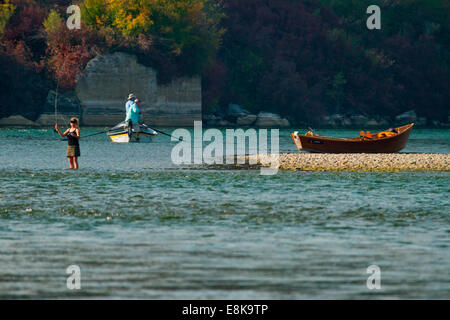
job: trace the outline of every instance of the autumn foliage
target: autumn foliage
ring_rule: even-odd
[[[311,123],[318,122],[321,116],[332,113],[394,116],[404,111],[413,109],[421,116],[445,121],[449,115],[450,89],[450,67],[449,34],[450,13],[449,0],[376,1],[370,0],[326,0],[314,1],[226,0],[224,4],[225,17],[221,26],[227,29],[219,54],[220,63],[215,63],[207,74],[209,82],[204,93],[204,109],[211,113],[224,108],[231,100],[255,112],[261,110],[274,111],[289,117],[295,122]],[[366,8],[372,4],[378,4],[382,11],[382,29],[371,31],[366,28]],[[219,98],[207,90],[222,90]],[[210,75],[213,70],[219,70],[216,77]]]
[[[229,103],[238,103],[253,112],[272,111],[287,117],[293,122],[318,123],[323,115],[334,113],[394,116],[404,111],[413,109],[421,116],[445,121],[449,116],[450,84],[450,5],[448,0],[298,0],[74,0],[3,0],[0,4],[0,72],[3,84],[0,88],[0,117],[13,112],[10,105],[6,106],[4,101],[18,101],[25,90],[29,101],[27,108],[35,110],[31,114],[37,114],[49,89],[73,90],[77,76],[91,58],[106,52],[123,51],[136,54],[140,62],[158,70],[158,81],[165,82],[179,76],[202,75],[203,113],[223,113]],[[366,26],[366,7],[373,4],[380,5],[382,12],[382,30],[368,30]],[[67,5],[79,4],[82,11],[82,25],[80,30],[69,30],[65,25]],[[25,87],[15,82],[28,78],[33,84]]]

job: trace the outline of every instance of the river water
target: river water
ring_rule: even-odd
[[[161,134],[150,144],[113,144],[103,135],[89,137],[81,141],[80,171],[70,171],[65,157],[66,143],[58,139],[51,129],[0,128],[0,298],[108,298],[191,299],[323,299],[450,298],[450,172],[344,173],[308,172],[281,172],[272,176],[262,176],[258,170],[210,170],[197,166],[177,167],[169,158],[175,143]],[[429,152],[450,153],[450,130],[414,130],[405,152]],[[79,266],[81,273],[81,290],[68,290],[66,268],[71,265]],[[381,289],[368,290],[366,283],[369,265],[378,265],[381,271]],[[280,135],[280,152],[296,150],[289,137],[290,130],[281,130]],[[355,130],[322,130],[327,135],[352,136]],[[83,135],[97,132],[99,128],[82,128]]]

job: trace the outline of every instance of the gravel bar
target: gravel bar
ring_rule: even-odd
[[[385,153],[375,154],[359,154],[355,153],[339,154],[311,153],[283,153],[279,155],[279,170],[310,171],[413,171],[450,171],[450,154],[410,153],[395,153],[389,154]],[[258,156],[257,165],[262,166],[271,165]],[[254,160],[254,154],[246,157],[246,164],[250,160]]]

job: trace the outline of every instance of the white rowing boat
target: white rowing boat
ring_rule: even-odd
[[[131,125],[129,127],[128,122],[124,121],[107,131],[107,135],[108,135],[112,142],[120,143],[137,142],[151,142],[153,137],[155,137],[158,133],[144,124],[139,124],[139,130],[134,130]]]

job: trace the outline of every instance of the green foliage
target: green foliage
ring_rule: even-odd
[[[191,74],[200,73],[206,65],[211,63],[221,42],[221,37],[224,31],[217,28],[221,18],[219,7],[215,1],[207,0],[190,0],[186,1],[172,0],[84,0],[82,3],[83,15],[87,24],[101,31],[106,30],[116,34],[116,38],[121,38],[120,43],[127,41],[137,43],[137,39],[142,38],[152,39],[152,46],[158,46],[159,51],[173,59],[184,73]]]
[[[366,9],[371,5],[378,5],[381,9],[381,14],[382,26],[380,32],[385,37],[400,33],[416,38],[421,34],[434,34],[440,37],[448,39],[448,34],[444,36],[443,31],[448,31],[450,14],[450,2],[447,0],[392,0],[388,1],[384,0],[317,0],[334,11],[342,20],[347,31],[361,36],[367,40],[379,40],[379,37],[373,37],[374,32],[367,32],[366,25],[367,16]]]
[[[330,88],[326,93],[333,101],[336,105],[336,109],[335,112],[338,113],[342,110],[340,110],[342,98],[344,97],[344,87],[347,82],[343,73],[344,72],[340,72],[336,74],[331,82],[331,84]]]
[[[392,59],[387,56],[384,52],[374,48],[365,51],[365,56],[371,60],[373,68],[380,68],[385,69],[391,67],[395,62],[396,61]]]
[[[5,27],[13,13],[16,8],[16,6],[12,4],[9,0],[6,0],[4,3],[0,4],[0,33],[1,35],[4,31]]]
[[[55,33],[59,31],[63,25],[63,20],[57,11],[53,9],[51,9],[47,17],[44,21],[43,23],[45,31],[50,35]]]
[[[264,74],[265,67],[263,59],[260,54],[259,54],[247,47],[238,46],[229,49],[227,59],[227,64],[234,63],[233,68],[230,68],[229,74],[230,82],[230,89],[235,97],[239,97],[238,103],[244,105],[249,111],[258,112],[260,108],[260,101],[255,99],[254,92],[258,90],[259,80]]]
[[[375,104],[375,99],[367,103],[367,112],[374,110],[392,113],[410,109],[415,109],[417,113],[431,117],[446,118],[449,113],[444,101],[449,98],[448,94],[450,66],[450,0],[318,0],[323,4],[331,9],[342,21],[338,28],[331,29],[327,34],[330,41],[338,42],[342,41],[352,47],[355,52],[366,57],[371,63],[366,72],[374,81],[373,86],[380,86],[385,85],[387,90],[383,90],[379,93],[387,100],[385,104]],[[366,10],[369,5],[378,5],[381,10],[381,30],[375,30],[371,31],[366,28],[366,21],[368,17]],[[352,93],[350,98],[354,100],[358,82],[354,82],[348,86],[347,93]],[[342,66],[347,75],[353,75],[355,71],[346,70],[351,66],[347,63]],[[348,95],[343,98],[344,104]],[[388,103],[392,106],[387,107]]]

